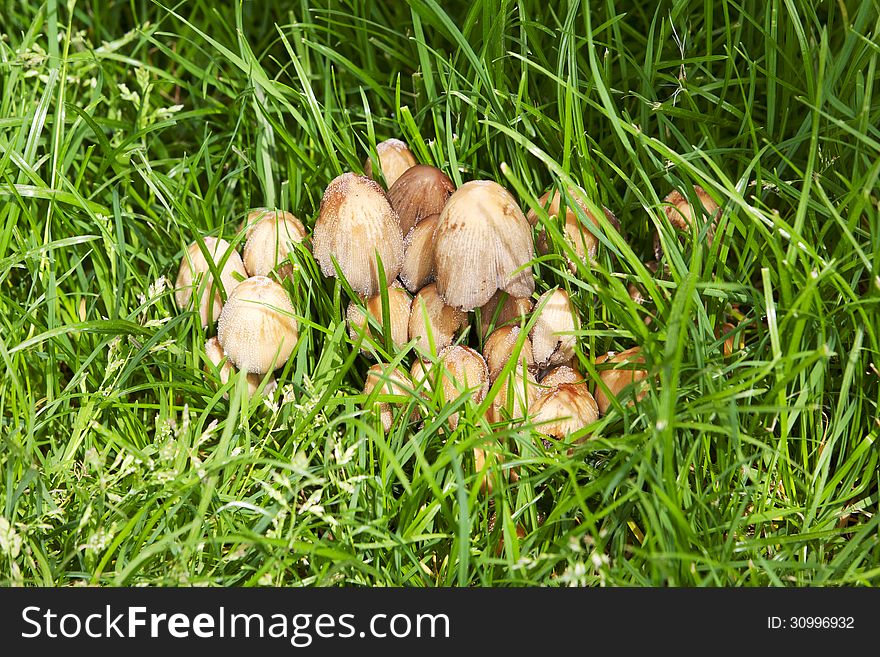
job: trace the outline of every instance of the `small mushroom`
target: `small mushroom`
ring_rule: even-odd
[[[397,349],[401,348],[407,343],[408,327],[412,300],[406,290],[397,286],[392,286],[387,289],[389,308],[390,331],[393,344]],[[349,327],[349,337],[356,342],[359,338],[360,332],[365,332],[376,340],[382,342],[382,335],[376,336],[369,326],[369,322],[363,308],[353,302],[348,305],[347,316]],[[366,309],[370,316],[381,326],[384,318],[381,293],[369,298],[365,304]],[[366,349],[362,347],[361,351],[367,353]]]
[[[532,343],[536,366],[543,368],[551,365],[564,364],[573,357],[577,339],[573,332],[577,329],[576,314],[567,292],[561,288],[543,293],[536,303],[536,307],[540,309],[540,314],[533,325],[530,335]],[[542,305],[547,298],[546,304]]]
[[[390,187],[388,193],[389,202],[398,215],[402,232],[405,236],[424,219],[433,215],[439,215],[449,197],[455,190],[455,185],[448,176],[435,167],[427,165],[415,165],[405,171]]]
[[[438,358],[441,369],[439,379],[444,401],[450,403],[459,398],[462,394],[469,392],[474,403],[480,403],[484,398],[489,388],[487,364],[480,354],[471,348],[459,345],[451,345],[440,351]],[[450,427],[454,430],[457,426],[459,418],[457,412],[450,416],[449,421]]]
[[[597,358],[595,362],[596,366],[606,363],[613,363],[615,367],[608,369],[601,369],[599,373],[601,381],[610,391],[614,397],[620,397],[622,393],[632,385],[647,378],[647,370],[643,367],[637,367],[636,365],[645,363],[644,357],[640,352],[640,347],[634,347],[618,353],[610,352]],[[604,415],[611,405],[610,399],[601,385],[597,384],[595,390],[595,397],[600,412]],[[636,393],[636,400],[642,400],[647,393],[646,389],[642,389]]]
[[[596,258],[599,241],[592,230],[584,225],[572,207],[566,207],[564,221],[564,236],[572,245],[579,259],[588,264]],[[550,217],[556,217],[560,215],[562,197],[559,190],[554,190],[551,197],[551,191],[546,192],[539,200],[539,204],[546,209]],[[584,201],[586,194],[582,188],[568,188],[568,194],[577,204],[585,215],[594,225],[596,230],[601,230],[601,224],[589,209]],[[546,254],[549,250],[547,242],[546,231],[542,226],[538,232],[537,247],[539,253]],[[533,227],[537,227],[539,223],[538,213],[531,209],[526,215],[529,222]],[[615,228],[619,228],[619,222],[608,208],[602,207],[607,219]],[[577,266],[571,259],[566,256],[569,268],[572,273],[577,272]]]
[[[377,363],[369,368],[366,379],[363,394],[370,395],[378,386],[380,395],[408,395],[411,385],[407,378],[405,373],[397,369],[392,369],[387,363]],[[377,402],[381,422],[386,433],[390,430],[393,422],[391,402]]]
[[[524,363],[520,362],[500,384],[497,392],[487,412],[487,419],[493,423],[501,422],[509,419],[516,421],[525,419],[530,413],[531,406],[540,398],[543,390],[533,374]]]
[[[689,232],[692,226],[702,228],[703,216],[708,217],[710,222],[707,234],[707,243],[710,247],[713,242],[717,221],[720,215],[720,207],[702,187],[694,185],[693,190],[693,195],[700,203],[702,207],[695,208],[685,196],[678,190],[671,191],[663,200],[663,210],[667,218],[674,227],[680,231]],[[658,233],[654,239],[654,248],[656,260],[660,260],[663,252]]]
[[[306,230],[302,223],[291,213],[279,211],[268,211],[263,213],[260,219],[247,227],[247,239],[243,251],[243,263],[250,276],[268,276],[277,266],[277,273],[282,279],[291,275],[293,268],[288,259],[293,243],[302,242],[306,237]]]
[[[598,419],[598,408],[597,403],[585,384],[575,384],[563,383],[543,393],[531,407],[531,420],[537,430],[546,435],[561,440],[585,427]]]
[[[205,328],[218,319],[223,307],[220,286],[215,285],[209,265],[198,242],[192,242],[184,254],[179,269],[175,285],[175,300],[179,308],[186,309],[197,306],[202,325]],[[205,249],[212,259],[214,265],[220,270],[221,284],[228,297],[241,281],[247,278],[247,273],[239,255],[226,240],[208,236],[203,239]]]
[[[217,336],[221,347],[233,365],[249,373],[264,374],[283,366],[292,353],[298,340],[298,328],[291,302],[283,287],[268,277],[256,276],[247,279],[236,287],[228,298],[219,319]]]
[[[440,350],[452,344],[457,333],[468,326],[468,320],[467,313],[455,308],[446,305],[436,290],[436,284],[430,284],[419,291],[413,300],[408,321],[408,330],[409,340],[415,340],[415,347],[423,353],[437,354]]]
[[[737,334],[738,325],[735,325],[729,322],[725,322],[722,326],[716,329],[716,338],[726,337],[723,344],[723,355],[727,357],[731,356],[736,350],[740,350],[744,348],[744,343],[742,333]]]
[[[392,138],[378,143],[376,147],[380,168],[386,184],[386,188],[390,188],[405,171],[417,164],[415,157],[402,140]],[[365,177],[375,180],[373,173],[372,160],[368,157],[364,163]]]
[[[493,331],[484,342],[483,355],[488,365],[490,382],[494,382],[504,367],[514,356],[514,351],[522,329],[518,326],[504,326]],[[534,369],[534,361],[532,343],[526,335],[521,349],[518,354],[518,361],[528,369]]]
[[[565,383],[571,384],[584,383],[585,379],[584,375],[574,367],[570,365],[559,365],[548,370],[540,379],[540,385],[544,388],[552,388]]]
[[[334,258],[354,291],[363,297],[370,297],[379,293],[380,285],[377,256],[381,258],[387,285],[400,273],[403,259],[403,238],[397,216],[379,185],[367,178],[350,173],[345,173],[331,181],[324,192],[313,236],[314,255],[325,277],[335,276]]]
[[[440,215],[434,215],[424,219],[411,229],[404,239],[404,258],[399,278],[409,291],[415,293],[433,280],[434,276],[434,261],[433,236]]]
[[[499,288],[516,297],[529,297],[534,291],[534,280],[530,263],[534,256],[534,246],[531,228],[514,198],[504,187],[493,181],[475,180],[464,184],[450,196],[440,215],[434,236],[434,261],[438,291],[447,304],[468,311],[486,304]]]
[[[205,353],[208,360],[218,372],[221,385],[226,385],[231,377],[236,375],[236,370],[226,357],[217,337],[213,337],[205,342]],[[264,378],[262,375],[251,373],[246,374],[247,393],[250,397],[257,392]],[[270,375],[262,392],[267,396],[273,394],[277,386],[276,380]],[[224,393],[224,398],[228,398],[228,393]]]
[[[502,291],[497,291],[489,301],[480,308],[481,335],[485,337],[495,328],[511,324],[519,325],[524,324],[527,316],[533,310],[533,302],[528,298],[519,298],[511,296]]]

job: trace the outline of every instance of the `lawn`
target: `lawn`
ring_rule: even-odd
[[[630,3],[527,0],[212,2],[1,0],[0,9],[0,581],[3,585],[806,586],[880,584],[878,405],[880,391],[880,2],[790,0]],[[593,388],[598,378],[597,356],[639,346],[650,374],[643,399],[617,405],[574,435],[549,440],[529,421],[488,422],[485,404],[467,394],[448,404],[435,394],[398,397],[389,431],[362,393],[367,370],[379,359],[411,367],[415,348],[350,338],[345,311],[355,295],[345,281],[324,275],[308,247],[290,254],[293,273],[284,283],[300,327],[295,352],[275,375],[277,389],[249,395],[243,375],[222,383],[203,351],[216,329],[175,304],[174,283],[185,248],[201,236],[221,237],[242,248],[241,222],[254,207],[288,209],[313,232],[325,187],[342,172],[362,173],[380,141],[404,140],[419,162],[438,166],[458,186],[472,179],[496,180],[537,217],[548,247],[532,261],[536,298],[557,287],[568,292],[579,316],[574,357]],[[538,203],[545,191],[580,185],[592,205],[612,210],[621,228],[603,230],[595,262],[574,260],[558,220]],[[663,209],[672,190],[693,198],[697,184],[721,207],[715,223],[676,232]],[[460,342],[483,348],[476,317]],[[488,466],[478,469],[473,449],[485,449]]]

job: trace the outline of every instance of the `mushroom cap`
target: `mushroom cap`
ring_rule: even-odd
[[[402,282],[409,291],[415,293],[434,279],[434,260],[433,237],[439,217],[437,214],[425,218],[409,231],[404,239],[404,257],[402,267],[399,275]]]
[[[265,211],[255,223],[249,223],[246,231],[247,239],[243,251],[243,265],[250,276],[267,276],[278,266],[281,278],[289,276],[293,270],[287,259],[294,243],[303,241],[307,234],[304,225],[292,213],[279,211]]]
[[[434,257],[436,277],[439,292],[447,304],[468,311],[486,304],[499,288],[516,297],[529,297],[534,291],[534,281],[531,266],[526,264],[534,258],[534,246],[531,228],[513,196],[505,188],[493,181],[475,180],[464,184],[450,196],[440,215],[434,236]]]
[[[563,383],[543,393],[531,407],[531,419],[537,430],[544,434],[558,439],[562,439],[569,435],[574,433],[598,419],[598,409],[597,402],[590,393],[586,384],[575,384]]]
[[[205,342],[205,353],[210,363],[218,369],[221,385],[226,385],[230,378],[236,375],[236,370],[226,357],[217,337],[213,337]],[[249,373],[245,376],[247,386],[246,391],[248,396],[252,396],[258,391],[263,379],[263,375]],[[272,395],[277,387],[277,381],[270,375],[263,392],[264,395]],[[224,393],[224,398],[228,398],[228,393]]]
[[[664,212],[671,223],[679,230],[688,231],[694,223],[695,216],[702,216],[703,211],[714,222],[717,218],[719,206],[703,188],[695,185],[692,190],[704,208],[695,210],[685,196],[678,190],[671,191],[664,199]]]
[[[643,380],[647,377],[647,369],[634,367],[634,365],[645,362],[644,356],[640,352],[640,347],[634,347],[618,353],[610,352],[597,358],[594,364],[599,365],[607,362],[617,364],[611,369],[603,369],[599,371],[600,378],[615,397],[620,396],[624,389],[631,385]],[[601,386],[597,384],[595,390],[595,397],[600,412],[604,415],[611,405],[611,401]],[[636,393],[636,400],[641,400],[647,394],[647,390],[642,389]]]
[[[433,166],[417,164],[406,170],[388,190],[388,198],[392,207],[398,215],[402,232],[406,235],[425,218],[440,213],[449,197],[455,190],[455,186],[451,179],[439,169]]]
[[[574,349],[577,340],[573,332],[577,329],[576,315],[567,292],[561,288],[543,293],[536,303],[536,308],[541,308],[544,299],[548,299],[535,322],[530,333],[535,361],[539,368],[551,365],[564,364],[574,356]]]
[[[397,286],[390,286],[388,292],[390,330],[393,344],[398,348],[402,348],[407,342],[408,328],[412,300],[406,290]],[[348,305],[347,316],[349,327],[349,337],[356,342],[359,338],[360,331],[364,331],[378,341],[382,342],[382,336],[374,335],[363,308],[353,302]],[[367,313],[382,327],[383,315],[381,293],[368,298],[365,304]],[[362,347],[363,352],[368,351]]]
[[[237,286],[227,300],[219,319],[217,335],[220,345],[233,365],[249,373],[264,374],[284,365],[291,355],[298,340],[298,325],[293,315],[294,310],[287,294],[283,287],[268,277],[256,276],[247,279]]]
[[[430,284],[419,291],[413,300],[408,321],[409,340],[415,340],[415,348],[424,353],[431,353],[435,354],[452,343],[457,333],[468,325],[468,318],[467,313],[447,305],[437,292],[435,284]],[[433,340],[433,349],[429,348]]]
[[[377,387],[381,388],[378,394],[401,395],[408,395],[411,385],[405,374],[397,368],[392,368],[388,363],[377,363],[370,367],[367,373],[363,394],[370,395]],[[378,402],[378,409],[385,433],[390,431],[393,421],[391,402]]]
[[[219,285],[215,285],[208,263],[197,242],[193,242],[187,249],[182,258],[175,285],[175,301],[180,309],[190,308],[192,303],[197,303],[202,326],[206,327],[220,317],[223,306]],[[209,236],[203,238],[205,247],[217,268],[225,257],[226,259],[220,272],[222,286],[227,298],[240,282],[235,273],[243,280],[248,277],[240,256],[226,240]]]
[[[488,365],[490,382],[494,382],[504,367],[513,357],[517,341],[520,336],[521,330],[520,326],[504,326],[493,331],[484,342],[483,355]],[[534,367],[534,360],[531,340],[526,336],[518,356],[518,360],[530,369]]]
[[[485,361],[481,355],[471,348],[459,345],[452,345],[441,350],[438,356],[442,369],[439,377],[445,403],[449,403],[455,400],[466,391],[470,391],[472,400],[477,404],[484,399],[489,387],[488,376],[488,369]],[[458,414],[456,413],[448,418],[453,429],[458,425]]]
[[[525,419],[529,414],[532,406],[542,394],[543,390],[533,374],[528,368],[519,363],[505,380],[500,383],[498,390],[487,413],[488,420],[494,423],[503,421],[507,419],[516,420]]]
[[[417,164],[416,159],[405,143],[398,139],[393,138],[377,143],[376,149],[382,174],[385,180],[386,185],[389,189],[405,171]],[[376,180],[373,174],[371,157],[367,157],[364,163],[364,172],[366,177]]]
[[[526,322],[525,318],[533,310],[533,304],[530,298],[519,298],[511,296],[502,291],[498,291],[491,297],[489,301],[480,308],[481,328],[481,336],[487,336],[492,327],[497,328],[511,323],[518,325]]]
[[[556,366],[548,370],[540,379],[540,385],[545,388],[552,388],[565,383],[582,383],[586,380],[583,374],[569,364]]]
[[[379,293],[380,287],[377,251],[383,265],[387,284],[394,280],[400,272],[403,260],[403,238],[397,217],[380,186],[370,179],[350,173],[344,173],[331,181],[324,192],[313,236],[314,255],[324,275],[329,277],[337,275],[333,263],[334,258],[354,291],[363,297],[369,297]]]

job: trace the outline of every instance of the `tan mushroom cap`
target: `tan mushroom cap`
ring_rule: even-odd
[[[481,336],[487,336],[492,327],[496,328],[510,324],[518,325],[525,324],[527,316],[533,310],[533,304],[530,298],[519,298],[511,296],[502,291],[498,291],[480,308],[481,330]]]
[[[531,421],[539,432],[561,440],[599,419],[597,402],[590,393],[586,384],[572,384],[564,383],[543,393],[531,407]]]
[[[530,370],[520,362],[504,380],[500,382],[498,390],[487,413],[487,417],[490,422],[497,423],[508,419],[516,421],[525,419],[529,415],[531,407],[540,397],[544,391]]]
[[[433,215],[424,219],[411,229],[404,239],[404,257],[399,279],[409,291],[415,293],[433,280],[434,276],[434,260],[433,237],[440,215]]]
[[[298,340],[298,328],[291,302],[283,287],[268,277],[259,276],[249,278],[237,286],[228,299],[219,319],[217,336],[221,347],[233,365],[249,373],[264,374],[284,365],[292,353]]]
[[[411,385],[404,372],[385,363],[377,363],[368,369],[363,394],[370,395],[378,386],[379,390],[378,395],[409,395]],[[383,427],[386,433],[390,430],[393,420],[391,402],[377,402],[378,409]]]
[[[442,350],[438,355],[440,370],[439,380],[445,402],[449,403],[459,398],[462,394],[469,392],[474,403],[479,403],[484,399],[489,387],[487,366],[482,356],[471,348],[459,345],[452,345]],[[450,428],[455,429],[458,423],[458,412],[449,417]]]
[[[504,326],[493,331],[487,338],[483,347],[483,355],[488,365],[490,382],[494,382],[504,367],[513,357],[522,329],[518,326]],[[524,363],[527,368],[532,369],[534,365],[534,360],[532,344],[529,338],[525,335],[522,347],[517,356],[519,363]]]
[[[205,342],[205,352],[209,361],[218,371],[221,385],[226,385],[230,378],[236,375],[236,370],[226,357],[217,337],[213,337]],[[258,374],[248,373],[246,377],[247,391],[248,396],[253,396],[259,389],[264,377]],[[263,395],[271,395],[277,387],[277,381],[270,375],[263,390]],[[228,398],[228,393],[224,393],[224,398]]]
[[[206,327],[218,320],[223,307],[220,286],[215,285],[209,265],[197,241],[193,242],[187,249],[181,261],[175,285],[175,300],[179,308],[186,309],[197,303],[198,310],[202,326]],[[221,283],[227,297],[247,275],[241,258],[226,240],[208,236],[203,238],[205,248],[220,271]],[[220,269],[220,264],[225,258],[225,262]]]
[[[417,160],[409,149],[405,142],[393,138],[377,143],[376,148],[380,166],[387,188],[391,187],[404,172],[417,164]],[[368,156],[364,163],[365,177],[376,180],[373,174],[372,161]]]
[[[292,274],[292,266],[288,259],[293,243],[303,242],[307,235],[304,225],[292,213],[279,211],[265,211],[255,223],[247,225],[247,239],[243,251],[243,265],[250,276],[268,276],[277,267],[278,277],[285,278]]]
[[[388,294],[390,329],[392,341],[396,348],[402,348],[408,341],[408,327],[412,300],[406,290],[397,286],[388,287]],[[363,308],[352,302],[347,308],[347,318],[349,326],[349,337],[355,342],[360,339],[359,335],[362,330],[382,344],[383,339],[382,334],[376,335],[370,326]],[[379,326],[383,326],[383,314],[381,293],[367,299],[365,304],[366,310]],[[368,351],[362,347],[361,351]]]
[[[540,385],[545,388],[552,388],[565,383],[573,384],[578,383],[583,383],[586,379],[580,371],[570,365],[559,365],[548,370],[540,379]]]
[[[334,258],[354,291],[363,297],[371,297],[380,292],[379,270],[376,252],[381,259],[387,284],[394,280],[400,272],[403,260],[403,237],[397,217],[380,186],[367,178],[350,173],[345,173],[332,180],[324,192],[313,236],[314,255],[324,276],[335,277]]]
[[[610,352],[597,358],[595,362],[597,366],[607,362],[616,364],[613,369],[600,369],[599,374],[601,380],[610,390],[615,397],[619,397],[624,390],[633,384],[643,380],[647,377],[647,369],[635,367],[646,362],[638,347],[634,347],[618,353]],[[611,401],[601,386],[597,384],[595,390],[595,397],[600,412],[604,415],[611,405]],[[636,393],[636,400],[642,400],[648,391],[639,385],[642,389]],[[635,391],[630,390],[630,394]]]
[[[398,215],[402,232],[406,235],[425,218],[440,214],[448,198],[455,190],[455,185],[447,175],[435,167],[427,165],[415,165],[405,171],[388,190],[388,198],[392,207]]]
[[[577,328],[576,313],[567,292],[561,288],[543,293],[536,303],[536,308],[541,309],[530,334],[536,366],[544,368],[551,365],[564,364],[572,359],[577,339],[573,333]],[[541,310],[545,298],[546,303]]]
[[[665,197],[663,210],[669,220],[678,230],[689,231],[691,226],[694,225],[695,217],[700,217],[701,224],[704,211],[711,222],[708,237],[710,246],[714,235],[714,229],[719,213],[719,206],[701,186],[693,186],[694,193],[701,204],[703,208],[694,208],[685,196],[678,190],[674,190]]]
[[[486,304],[499,288],[516,297],[529,297],[534,291],[534,281],[531,266],[526,264],[534,258],[534,246],[531,228],[513,196],[503,187],[494,181],[476,180],[464,184],[451,195],[441,213],[434,235],[434,261],[438,290],[447,304],[468,311]]]
[[[435,354],[452,343],[457,333],[469,325],[467,313],[455,308],[446,305],[436,290],[436,284],[430,284],[419,291],[413,300],[408,323],[408,330],[409,340],[415,340],[415,348],[425,354]],[[433,342],[433,351],[430,347]]]

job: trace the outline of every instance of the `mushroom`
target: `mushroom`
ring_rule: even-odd
[[[577,329],[576,315],[567,292],[561,288],[543,293],[536,303],[540,313],[533,326],[530,334],[536,366],[543,368],[551,365],[564,364],[574,356],[576,337],[573,333]]]
[[[560,365],[552,368],[543,375],[540,380],[540,385],[545,388],[552,388],[565,383],[583,383],[585,379],[584,375],[574,367],[570,365]]]
[[[415,293],[430,282],[434,276],[433,236],[440,215],[435,214],[422,220],[405,235],[404,242],[404,257],[402,267],[400,271],[400,279],[409,291]]]
[[[543,391],[533,374],[523,362],[519,362],[506,378],[499,385],[498,390],[487,412],[487,419],[493,423],[501,422],[507,420],[521,420],[527,417],[533,404],[537,401]]]
[[[378,143],[376,149],[381,172],[389,189],[404,172],[418,163],[404,141],[392,138]],[[365,176],[374,180],[372,160],[369,156],[364,163]]]
[[[408,327],[412,300],[406,290],[401,287],[394,285],[387,289],[389,308],[390,331],[393,344],[397,349],[401,348],[407,343]],[[381,342],[381,336],[375,336],[369,326],[369,322],[363,308],[352,301],[348,306],[347,317],[349,328],[349,337],[356,342],[359,338],[359,333],[364,332]],[[381,326],[383,326],[383,311],[381,293],[369,298],[365,305],[367,313]],[[362,346],[361,352],[368,352]]]
[[[265,211],[255,223],[249,224],[246,231],[247,239],[243,251],[243,263],[250,276],[267,276],[277,267],[278,276],[282,279],[291,276],[293,269],[292,265],[288,260],[288,255],[293,248],[291,244],[304,241],[307,234],[303,225],[292,213],[279,211]]]
[[[737,335],[738,324],[736,325],[726,321],[722,326],[716,329],[716,338],[726,337],[723,344],[723,355],[727,357],[731,356],[736,350],[740,350],[744,348],[743,334]]]
[[[639,347],[634,347],[618,353],[610,352],[597,358],[595,362],[596,366],[606,363],[613,363],[615,367],[608,369],[601,369],[599,373],[601,383],[606,386],[614,397],[619,397],[629,386],[645,379],[648,371],[643,367],[635,367],[636,364],[645,363],[645,357],[641,355]],[[595,397],[600,412],[604,415],[611,405],[611,401],[601,384],[597,384],[595,390]],[[636,400],[642,400],[648,391],[643,389],[636,393]]]
[[[688,199],[678,190],[671,191],[663,200],[663,210],[667,218],[677,230],[687,232],[694,225],[699,229],[702,225],[702,216],[708,216],[710,223],[707,234],[707,245],[712,246],[717,221],[720,215],[720,207],[702,187],[694,185],[693,194],[702,207],[695,209]],[[659,234],[655,234],[654,243],[655,256],[658,261],[662,256],[663,252]],[[698,223],[694,223],[698,217]]]
[[[405,171],[388,190],[388,198],[392,207],[398,215],[402,232],[405,236],[424,219],[433,215],[439,215],[449,197],[455,190],[455,185],[449,177],[436,167],[425,165],[415,165]]]
[[[411,385],[405,374],[396,368],[392,369],[387,363],[377,363],[368,369],[363,395],[371,395],[375,389],[379,388],[378,395],[408,395]],[[391,402],[377,402],[380,419],[386,433],[390,430],[393,421]]]
[[[576,384],[563,383],[543,393],[531,407],[531,420],[537,430],[545,435],[558,439],[563,439],[590,424],[598,419],[598,404],[584,383]]]
[[[459,345],[451,345],[440,351],[438,357],[441,368],[439,379],[444,401],[449,404],[466,392],[471,393],[471,399],[476,403],[480,403],[484,398],[489,388],[487,364],[480,354],[471,348]],[[457,412],[450,416],[449,421],[450,427],[454,430],[457,426],[459,418]]]
[[[447,304],[468,311],[486,304],[499,288],[515,297],[529,297],[534,291],[534,280],[530,263],[534,256],[534,247],[531,227],[511,194],[503,187],[493,181],[475,180],[464,184],[450,196],[440,215],[434,236],[434,260],[438,291]]]
[[[223,307],[220,286],[228,297],[241,281],[247,278],[247,273],[239,255],[226,240],[208,236],[203,239],[205,249],[220,272],[221,285],[215,286],[210,267],[198,242],[190,244],[181,261],[175,285],[175,300],[179,308],[184,309],[197,305],[202,326],[206,327],[219,318]]]
[[[205,353],[208,360],[218,372],[221,385],[226,385],[231,377],[236,375],[236,370],[226,357],[217,337],[213,337],[205,342]],[[258,374],[246,373],[247,394],[251,396],[258,391],[264,377]],[[276,379],[270,375],[263,390],[265,395],[272,395],[277,387]],[[224,393],[224,398],[228,398],[228,393]]]
[[[484,342],[483,355],[488,365],[490,382],[494,382],[506,364],[513,358],[515,348],[522,329],[518,326],[504,326],[493,331]],[[524,364],[527,369],[533,369],[534,361],[532,344],[529,338],[525,335],[522,347],[517,356],[520,364]]]
[[[467,313],[455,308],[446,305],[436,290],[436,284],[430,284],[419,291],[413,300],[408,321],[408,334],[410,340],[415,340],[415,348],[426,354],[435,354],[452,343],[457,333],[468,326],[468,320]]]
[[[350,173],[345,173],[332,180],[324,192],[313,236],[314,255],[325,276],[337,276],[333,262],[334,258],[354,291],[363,297],[370,297],[378,294],[381,286],[377,257],[381,258],[387,284],[394,280],[400,271],[403,259],[403,238],[397,216],[379,185],[367,178]]]
[[[589,264],[597,256],[599,240],[591,230],[583,224],[577,214],[572,207],[566,207],[564,221],[564,236],[572,245],[578,257],[584,262]],[[584,201],[586,194],[581,187],[568,187],[568,194],[577,204],[585,215],[594,225],[597,230],[601,229],[601,224],[589,209]],[[561,206],[561,195],[559,190],[554,190],[551,197],[551,191],[547,191],[539,200],[540,207],[546,208],[550,217],[559,217]],[[539,230],[537,244],[538,252],[545,255],[549,250],[547,242],[546,231],[543,226]],[[526,216],[529,222],[533,227],[537,227],[539,223],[538,213],[531,209]],[[608,208],[602,207],[607,219],[615,228],[619,228],[619,222]],[[576,263],[566,256],[569,269],[573,274],[577,271]]]
[[[264,374],[280,367],[289,359],[298,340],[298,328],[292,305],[284,288],[276,282],[266,276],[255,276],[247,279],[236,287],[227,300],[219,319],[217,336],[221,347],[233,365],[249,373]]]
[[[480,308],[481,336],[487,336],[492,329],[512,323],[518,325],[525,322],[525,317],[532,311],[533,303],[529,298],[519,298],[511,296],[502,291],[498,291],[491,297],[489,301]]]

